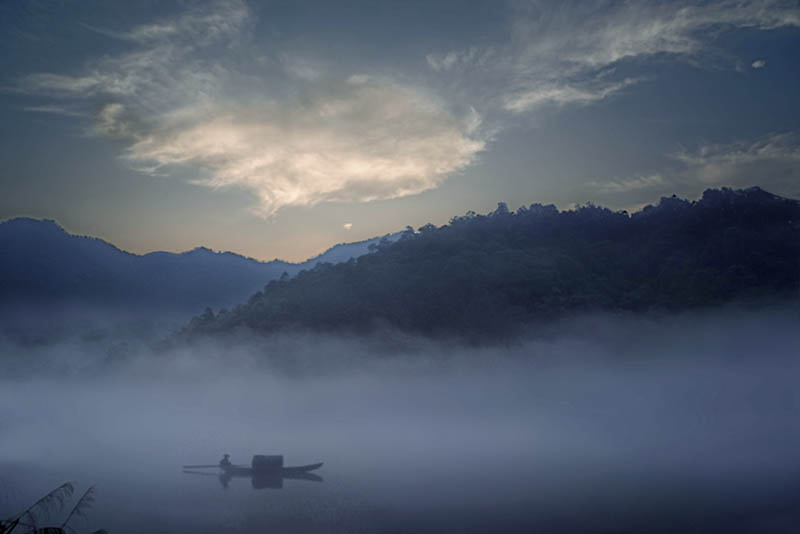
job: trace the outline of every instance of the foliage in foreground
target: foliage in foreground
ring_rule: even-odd
[[[0,534],[10,534],[17,531],[33,534],[63,534],[77,532],[69,524],[72,519],[78,517],[85,517],[85,512],[92,507],[94,500],[94,486],[89,487],[73,507],[60,526],[48,526],[42,527],[38,525],[54,511],[63,508],[65,500],[71,496],[74,490],[73,484],[67,482],[56,488],[38,500],[29,507],[19,514],[11,518],[0,522]],[[104,529],[93,532],[92,534],[108,534]]]

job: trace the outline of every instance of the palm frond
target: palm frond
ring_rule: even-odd
[[[16,527],[20,526],[29,529],[34,532],[36,531],[36,526],[34,525],[22,522],[19,518],[4,521],[0,521],[0,534],[8,534],[15,530]]]
[[[71,483],[67,482],[53,490],[37,501],[27,509],[14,518],[21,523],[23,522],[36,526],[37,516],[43,514],[47,515],[54,507],[62,508],[65,499],[73,494],[74,488]]]
[[[63,530],[74,515],[84,517],[84,512],[90,508],[94,502],[94,486],[90,486],[76,504],[61,526]]]

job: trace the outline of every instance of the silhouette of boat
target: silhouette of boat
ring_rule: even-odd
[[[324,481],[321,477],[310,472],[322,467],[323,462],[297,466],[283,466],[283,455],[254,455],[250,466],[236,465],[226,461],[227,455],[219,464],[183,465],[183,473],[208,476],[218,476],[223,487],[227,488],[231,478],[250,478],[254,489],[271,488],[277,489],[282,488],[284,479],[320,482]],[[215,469],[219,469],[220,473],[216,475],[212,473],[194,470],[199,469]]]

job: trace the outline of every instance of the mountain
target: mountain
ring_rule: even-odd
[[[800,202],[777,196],[758,188],[707,190],[697,202],[667,196],[636,213],[616,212],[590,204],[565,212],[539,203],[511,212],[502,202],[495,211],[486,215],[466,214],[439,228],[432,225],[405,232],[396,242],[379,245],[377,252],[335,265],[320,265],[289,280],[276,280],[232,310],[198,316],[183,331],[188,337],[245,330],[266,333],[288,328],[337,331],[364,331],[386,326],[423,335],[454,335],[476,338],[508,335],[534,322],[586,311],[678,311],[739,301],[797,299],[800,288]]]
[[[126,252],[100,239],[69,234],[54,221],[25,218],[17,218],[0,223],[0,302],[12,307],[21,303],[28,306],[63,304],[151,310],[155,312],[195,313],[207,306],[217,308],[231,305],[244,299],[284,273],[291,275],[325,262],[339,262],[368,253],[370,246],[380,242],[381,238],[339,245],[304,263],[291,263],[277,260],[264,262],[229,252],[218,252],[202,247],[183,253],[155,252],[143,255]],[[397,239],[398,234],[385,239]]]

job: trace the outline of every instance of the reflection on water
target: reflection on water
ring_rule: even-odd
[[[231,479],[237,477],[246,478],[250,478],[253,489],[262,489],[266,488],[279,489],[283,488],[283,480],[303,480],[317,482],[323,482],[323,478],[315,474],[299,471],[297,472],[285,471],[276,474],[264,473],[241,474],[228,472],[223,473],[219,477],[223,487],[227,488]]]
[[[185,470],[182,473],[217,478],[224,489],[227,489],[232,479],[237,478],[241,478],[250,479],[252,488],[255,489],[283,489],[283,480],[301,480],[317,482],[323,482],[323,478],[313,473],[295,472],[281,473],[246,473],[224,472],[217,474],[197,471]]]

